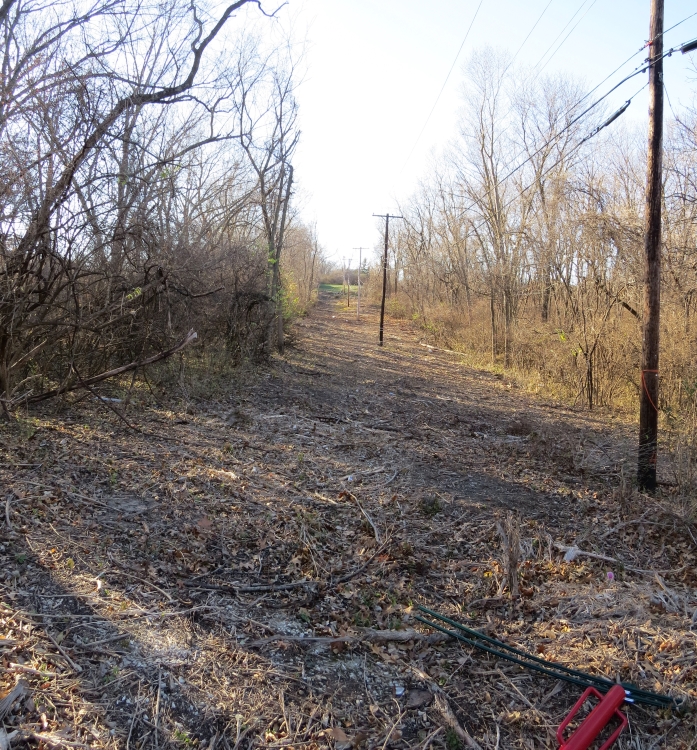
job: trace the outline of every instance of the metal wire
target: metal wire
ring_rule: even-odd
[[[583,687],[594,687],[602,692],[607,692],[615,683],[609,679],[575,670],[558,663],[548,661],[527,653],[478,631],[472,629],[419,604],[418,609],[431,617],[454,627],[458,630],[456,632],[418,616],[417,620],[441,632],[478,649],[554,678]],[[679,709],[684,702],[669,696],[642,690],[630,683],[621,683],[627,694],[628,701],[657,707]],[[469,637],[461,634],[466,633]]]

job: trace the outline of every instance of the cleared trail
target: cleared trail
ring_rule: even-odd
[[[632,435],[599,419],[524,395],[504,379],[468,368],[458,355],[428,348],[412,324],[389,320],[384,348],[377,347],[377,315],[370,308],[356,321],[355,312],[328,295],[295,328],[287,352],[262,370],[244,370],[206,399],[157,403],[144,387],[128,417],[140,425],[137,433],[95,403],[83,402],[1,425],[0,481],[7,497],[5,525],[0,533],[2,659],[0,687],[9,690],[20,675],[28,686],[4,722],[17,738],[51,734],[53,745],[151,749],[190,746],[239,750],[263,747],[422,750],[431,745],[452,750],[456,741],[483,748],[552,747],[554,729],[576,699],[576,691],[438,639],[414,622],[413,604],[423,603],[547,658],[664,692],[695,695],[694,548],[687,534],[656,507],[636,506],[619,481],[632,460]],[[632,737],[646,747],[669,731],[673,747],[688,747],[690,715],[679,720],[646,711],[632,713]],[[512,600],[505,584],[506,555],[499,528],[512,510],[520,520],[520,598]],[[564,562],[563,549],[573,545],[596,556]]]

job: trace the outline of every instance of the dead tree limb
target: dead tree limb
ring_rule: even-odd
[[[69,385],[59,387],[43,393],[21,398],[15,399],[13,403],[24,403],[28,404],[41,402],[81,388],[89,387],[103,381],[154,363],[167,358],[180,351],[197,339],[197,334],[192,328],[180,342],[173,347],[140,361],[136,361],[94,376],[85,379],[81,379]]]

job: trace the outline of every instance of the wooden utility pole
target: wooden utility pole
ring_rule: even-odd
[[[651,0],[651,14],[649,38],[649,112],[647,178],[645,205],[645,275],[643,336],[640,381],[640,426],[638,460],[638,484],[641,490],[653,493],[656,488],[659,380],[660,289],[661,265],[661,208],[662,166],[663,104],[663,46],[664,0]]]
[[[357,276],[357,320],[360,315],[360,302],[361,284],[360,273],[361,275],[362,255],[362,250],[365,248],[360,247],[352,249],[359,250],[359,260]]]
[[[397,219],[403,219],[403,217],[394,215],[392,217],[389,213],[385,215],[372,215],[379,218],[385,218],[384,254],[383,261],[383,279],[381,305],[380,318],[379,341],[379,345],[383,347],[384,319],[385,302],[387,285],[388,246],[389,238],[389,222],[390,218]]]

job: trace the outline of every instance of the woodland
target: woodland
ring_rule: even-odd
[[[315,226],[302,222],[294,160],[302,133],[297,100],[303,49],[288,39],[270,5],[250,0],[219,6],[172,0],[149,5],[131,0],[2,0],[0,18],[0,748],[145,750],[447,750],[557,747],[556,731],[584,689],[453,637],[423,620],[423,606],[500,643],[609,685],[618,682],[655,701],[622,706],[627,726],[613,747],[623,750],[697,748],[697,569],[697,371],[695,367],[697,109],[665,118],[659,485],[655,495],[638,491],[636,477],[646,137],[594,102],[600,97],[569,78],[530,76],[497,50],[482,49],[466,68],[460,129],[392,223],[383,268],[381,243],[361,272],[359,313],[354,278],[328,260]],[[385,346],[376,345],[384,270],[387,296]]]

